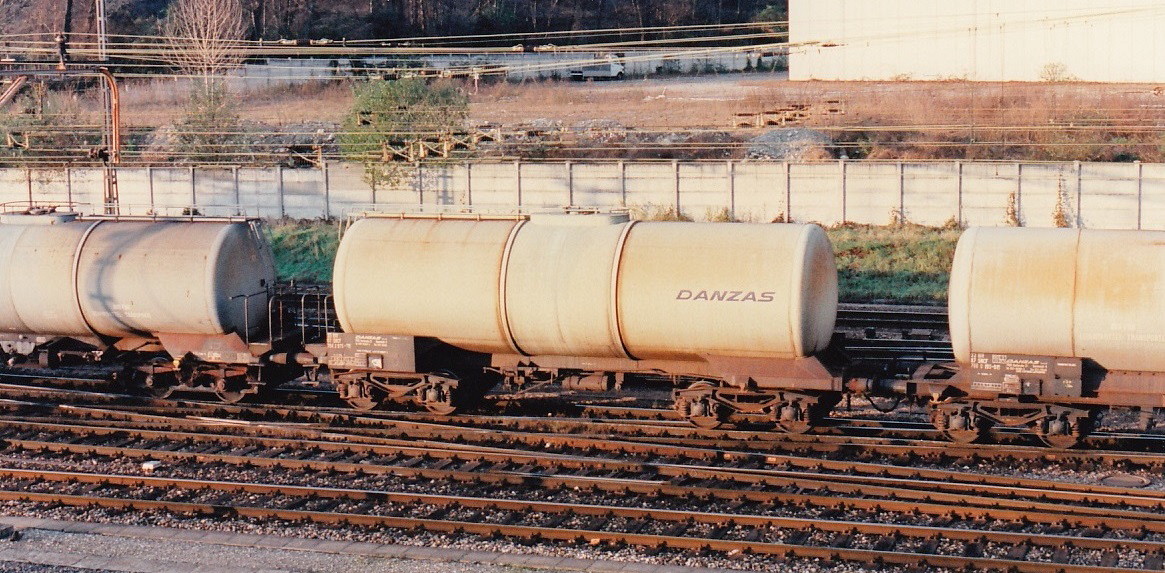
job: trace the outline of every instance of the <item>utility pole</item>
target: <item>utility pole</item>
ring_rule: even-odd
[[[108,62],[108,44],[106,18],[105,5],[105,0],[96,0],[96,15],[98,30],[98,53],[100,62]]]

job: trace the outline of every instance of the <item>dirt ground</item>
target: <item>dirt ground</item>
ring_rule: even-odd
[[[758,73],[665,77],[602,82],[465,83],[464,88],[470,95],[470,122],[510,130],[590,129],[652,133],[716,134],[714,141],[745,141],[769,129],[790,126],[821,130],[836,142],[835,156],[876,159],[1012,159],[1108,161],[1165,161],[1165,86],[1139,84],[1053,83],[982,83],[959,81],[917,82],[789,82],[784,73]],[[345,85],[320,85],[252,91],[238,96],[237,110],[242,119],[277,126],[311,123],[340,124],[352,105],[351,89]],[[123,98],[123,118],[130,128],[152,128],[172,122],[184,113],[183,90],[172,81],[126,85]]]

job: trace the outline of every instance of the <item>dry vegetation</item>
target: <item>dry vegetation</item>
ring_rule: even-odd
[[[735,116],[808,105],[807,116],[796,125],[820,131],[834,142],[816,157],[889,160],[952,159],[1126,161],[1165,162],[1165,89],[1155,85],[1068,83],[883,82],[788,82],[763,73],[584,83],[550,82],[464,84],[463,88],[470,96],[470,124],[498,126],[510,132],[537,131],[535,138],[518,137],[478,153],[535,158],[597,157],[698,159],[747,157],[747,141],[771,128],[734,128]],[[352,106],[352,90],[345,82],[235,91],[235,109],[245,124],[263,123],[276,128],[306,123],[340,126]],[[186,80],[159,80],[150,82],[127,82],[123,91],[123,121],[137,134],[181,120],[188,102]],[[96,102],[84,97],[85,105],[73,105],[81,123],[97,125]],[[842,113],[823,113],[832,106]]]
[[[736,114],[763,112],[807,104],[809,117],[799,124],[826,132],[836,141],[835,151],[851,158],[888,159],[1012,159],[1114,161],[1165,161],[1165,142],[1160,131],[1165,120],[1165,91],[1160,86],[1139,84],[924,82],[792,82],[770,79],[760,74],[716,79],[631,81],[621,85],[503,84],[483,89],[474,99],[474,118],[504,124],[523,124],[542,118],[558,119],[565,125],[599,117],[638,130],[731,130]],[[735,129],[733,134],[742,140],[758,133],[757,129]],[[827,101],[836,101],[841,113],[825,113]]]
[[[733,128],[735,114],[763,112],[801,104],[810,104],[810,116],[801,125],[824,131],[836,141],[835,152],[853,158],[886,159],[1012,159],[1118,161],[1165,161],[1165,143],[1160,130],[1165,118],[1165,93],[1159,86],[1074,83],[877,82],[787,82],[758,74],[714,77],[676,78],[578,84],[566,82],[493,83],[471,90],[470,122],[508,127],[553,126],[568,128],[597,121],[633,132],[688,132],[691,156],[699,157],[698,147],[718,147],[732,157],[744,157],[742,142],[762,132],[756,128]],[[311,121],[341,122],[352,101],[349,87],[341,85],[259,90],[239,99],[240,114],[246,119],[278,124]],[[140,97],[134,92],[156,93],[163,90],[148,87],[129,90],[127,112],[130,123],[155,124],[181,112],[173,99]],[[820,102],[838,100],[843,114],[821,114]],[[591,156],[584,145],[570,151]]]

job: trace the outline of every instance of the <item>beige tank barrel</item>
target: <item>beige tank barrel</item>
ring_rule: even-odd
[[[346,331],[362,334],[389,334],[436,337],[458,346],[486,352],[597,357],[692,359],[704,353],[748,357],[792,357],[809,355],[828,346],[836,314],[837,279],[831,246],[821,228],[811,225],[627,222],[573,215],[532,218],[529,222],[375,218],[359,221],[348,230],[339,248],[334,275],[338,316]]]
[[[636,225],[629,235],[620,266],[618,317],[628,352],[638,358],[690,358],[702,354],[768,358],[789,358],[809,355],[828,346],[836,318],[838,290],[833,250],[823,230],[815,225],[699,223],[653,223]]]
[[[1000,353],[1089,358],[1108,369],[1165,372],[1165,329],[1159,317],[1165,316],[1165,232],[1064,229],[973,228],[960,238],[952,271],[949,304],[951,335],[957,361],[968,362],[972,353]]]
[[[333,275],[333,288],[338,319],[346,332],[439,337],[449,343],[472,350],[513,352],[501,316],[500,280],[503,256],[510,236],[518,220],[461,220],[368,218],[356,222],[347,231],[337,251]]]
[[[609,219],[562,215],[546,217],[535,217],[517,233],[508,257],[505,285],[506,317],[516,344],[522,353],[530,355],[562,355],[604,357],[625,357],[614,315],[615,300],[613,267],[627,224],[613,224]],[[577,225],[576,221],[595,221],[590,225]]]

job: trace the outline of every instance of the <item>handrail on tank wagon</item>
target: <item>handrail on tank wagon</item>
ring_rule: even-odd
[[[16,201],[0,202],[0,214],[8,214],[47,215],[51,214],[72,215],[76,216],[78,220],[129,222],[139,221],[156,222],[207,222],[230,223],[248,223],[262,221],[261,217],[246,215],[218,215],[214,216],[189,214],[185,215],[171,215],[149,214],[142,215],[120,214],[87,214],[75,209],[89,203],[69,202],[40,202],[24,200],[14,200]]]
[[[471,210],[426,212],[405,210],[390,212],[364,211],[348,213],[341,227],[341,237],[346,227],[361,219],[369,218],[373,219],[458,220],[481,221],[529,221],[534,215],[630,215],[630,210],[626,208],[609,208],[567,206],[559,208],[542,208],[509,210],[496,212]]]
[[[228,215],[218,216],[196,215],[159,215],[155,214],[141,215],[99,214],[82,215],[78,218],[85,220],[95,220],[125,222],[141,221],[156,222],[170,222],[247,223],[261,221],[260,217],[240,215],[232,216]]]
[[[16,200],[0,203],[0,213],[7,214],[20,214],[39,215],[60,213],[65,214],[75,214],[80,216],[80,212],[72,210],[74,207],[82,205],[82,203],[77,203],[41,202],[25,200]],[[62,211],[57,211],[64,206],[68,210]]]
[[[538,208],[528,209],[522,208],[499,211],[478,210],[438,211],[433,212],[404,210],[391,212],[367,211],[348,213],[347,218],[351,220],[367,218],[455,220],[527,220],[533,216],[538,215],[563,214],[568,215],[616,215],[629,214],[630,210],[626,208],[609,208],[570,206],[565,206],[558,208]]]
[[[328,310],[335,307],[331,302],[333,298],[329,290],[319,285],[297,286],[294,282],[281,284],[268,302],[269,333],[272,338],[283,334],[292,328],[297,329],[302,342],[313,341],[336,329],[334,313]],[[288,324],[288,310],[295,313],[293,320]],[[315,321],[310,318],[314,312]]]
[[[317,334],[325,334],[334,331],[334,325],[327,310],[329,308],[334,308],[334,303],[329,307],[329,303],[334,296],[329,292],[323,295],[323,290],[317,287],[316,292],[307,293],[301,294],[301,318],[300,323],[302,340],[308,340],[307,333],[308,324],[306,308],[308,296],[314,296],[316,317],[321,317],[312,327],[317,331]]]

